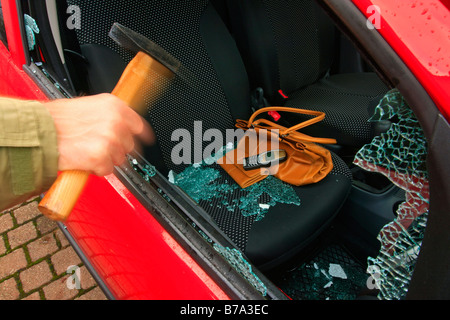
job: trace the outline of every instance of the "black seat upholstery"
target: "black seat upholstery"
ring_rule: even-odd
[[[246,71],[234,41],[212,5],[207,0],[166,0],[143,2],[139,0],[120,0],[108,1],[107,6],[103,0],[93,0],[87,1],[69,0],[69,3],[79,5],[83,14],[83,26],[78,32],[79,41],[85,48],[90,47],[89,54],[92,55],[96,47],[102,46],[111,49],[113,55],[120,55],[125,62],[129,62],[133,55],[118,47],[108,36],[108,32],[114,22],[118,22],[144,35],[157,43],[178,59],[197,76],[201,87],[196,91],[177,79],[169,88],[163,99],[156,102],[149,111],[147,118],[155,130],[158,141],[157,146],[146,150],[146,156],[161,172],[166,173],[170,170],[181,172],[187,165],[175,165],[171,159],[171,150],[178,142],[171,139],[172,131],[183,127],[194,134],[194,121],[201,121],[203,131],[214,127],[222,131],[234,128],[235,119],[247,119],[250,115],[250,91]],[[320,183],[295,189],[302,202],[300,206],[285,204],[273,206],[262,220],[256,222],[254,217],[245,217],[236,209],[233,213],[207,204],[201,204],[204,208],[235,243],[254,263],[262,267],[271,268],[287,260],[300,251],[322,231],[336,215],[347,196],[351,185],[351,175],[348,168],[341,159],[334,155],[334,168],[331,174]],[[108,70],[108,63],[115,59],[97,59],[89,62],[89,73],[96,73],[98,69]]]
[[[305,130],[308,134],[324,137],[335,137],[340,145],[357,147],[369,142],[373,135],[371,125],[368,121],[370,111],[388,89],[374,73],[330,75],[329,72],[336,57],[337,31],[332,22],[314,0],[298,0],[294,1],[278,0],[227,0],[233,33],[250,75],[251,87],[263,87],[266,97],[272,105],[283,105],[291,107],[324,111],[328,114],[323,122]],[[281,97],[279,90],[288,98]],[[301,118],[289,119],[295,121],[302,120]]]

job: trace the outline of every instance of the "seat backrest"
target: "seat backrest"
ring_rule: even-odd
[[[332,22],[314,0],[228,0],[229,14],[233,33],[249,73],[251,86],[263,88],[268,99],[271,104],[283,103],[278,93],[280,89],[286,94],[315,82],[329,70],[333,61],[334,50],[336,39],[336,30]]]
[[[81,29],[76,31],[81,45],[97,44],[109,48],[121,56],[125,62],[129,62],[134,54],[122,49],[107,36],[113,23],[117,22],[142,34],[162,47],[177,59],[197,77],[199,87],[193,89],[180,80],[175,80],[162,98],[149,108],[147,119],[154,128],[162,157],[154,156],[154,149],[148,152],[149,158],[154,160],[154,164],[163,172],[170,168],[178,172],[184,167],[175,165],[171,162],[171,149],[180,142],[172,140],[172,133],[177,129],[183,128],[194,134],[200,134],[209,129],[218,129],[223,132],[228,128],[233,128],[235,120],[239,118],[247,119],[250,114],[250,103],[248,79],[245,68],[235,43],[216,11],[207,0],[154,0],[150,1],[132,0],[68,0],[68,4],[80,6],[81,12]],[[194,121],[201,121],[201,133],[194,129]],[[97,59],[97,65],[89,67],[103,69],[108,68],[101,65],[101,59]],[[202,141],[202,136],[192,136],[192,148],[196,139]],[[192,149],[192,163],[199,159]],[[158,158],[163,159],[165,167],[157,163]],[[203,148],[211,142],[204,141]]]

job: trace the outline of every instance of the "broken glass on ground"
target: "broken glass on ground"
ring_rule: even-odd
[[[420,248],[426,226],[429,203],[429,191],[428,176],[426,167],[427,143],[423,132],[417,119],[404,98],[397,89],[393,89],[385,95],[376,108],[372,121],[392,120],[393,124],[388,131],[373,139],[371,143],[364,146],[357,154],[354,160],[355,164],[368,171],[381,173],[406,192],[406,200],[398,207],[396,219],[382,228],[378,236],[381,246],[378,257],[368,257],[368,272],[374,281],[374,288],[379,289],[378,299],[402,300],[406,295]]]

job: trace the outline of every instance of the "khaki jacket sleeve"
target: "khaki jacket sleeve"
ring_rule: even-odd
[[[7,98],[0,98],[0,190],[0,212],[10,207],[23,202],[34,196],[46,191],[56,179],[59,154],[57,148],[56,130],[51,116],[47,110],[41,103],[33,101],[24,101]]]

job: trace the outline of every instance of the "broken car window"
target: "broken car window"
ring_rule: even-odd
[[[400,299],[405,298],[418,256],[426,225],[429,203],[429,191],[428,176],[426,168],[427,144],[424,134],[417,119],[405,100],[398,90],[394,89],[386,94],[377,107],[371,121],[391,120],[393,124],[388,131],[373,139],[372,143],[365,146],[357,153],[354,163],[364,169],[373,172],[378,172],[382,174],[406,192],[406,200],[398,207],[396,219],[382,228],[377,239],[381,242],[381,247],[378,257],[368,257],[368,271],[374,282],[374,287],[379,290],[378,299]]]

